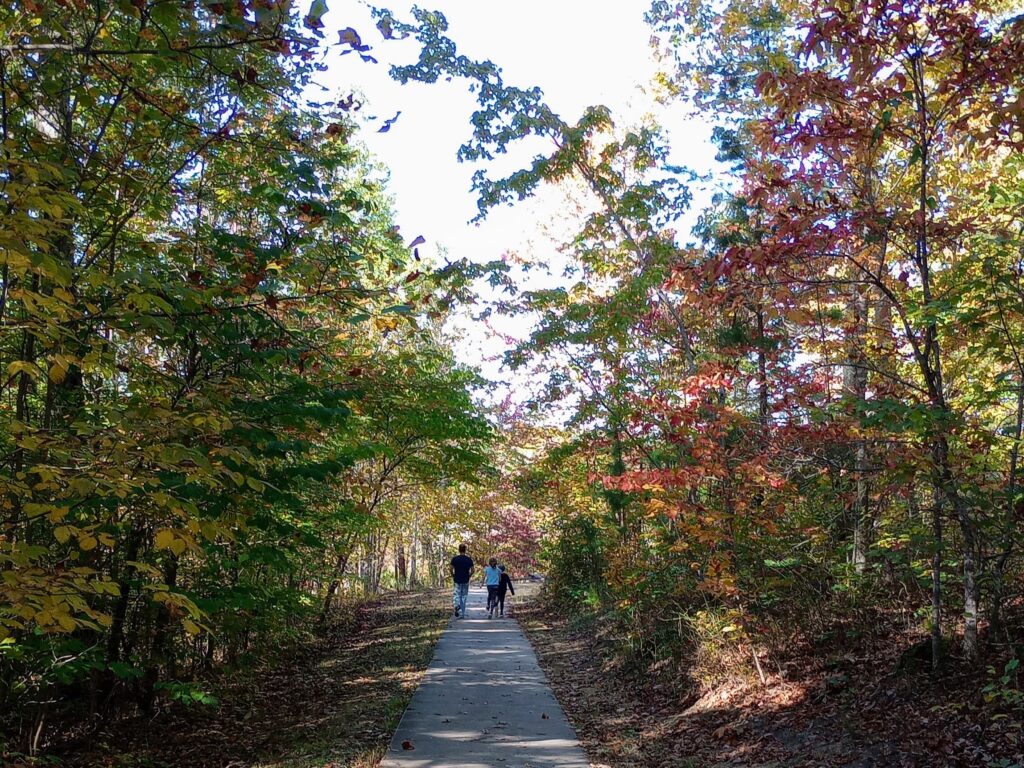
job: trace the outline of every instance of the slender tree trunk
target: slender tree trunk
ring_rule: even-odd
[[[950,466],[948,442],[944,434],[940,434],[933,444],[933,457],[937,471],[936,483],[942,490],[946,501],[948,501],[958,521],[962,538],[961,548],[964,602],[964,627],[963,650],[965,658],[970,661],[976,661],[979,651],[978,633],[979,615],[979,586],[977,578],[977,539],[975,527],[964,499],[958,489]]]
[[[931,619],[932,623],[931,632],[932,668],[936,671],[940,668],[943,657],[942,630],[942,600],[941,569],[943,552],[942,507],[943,496],[940,489],[935,488],[933,493],[932,516],[933,547],[931,609],[932,613]]]
[[[111,613],[111,624],[106,644],[105,657],[107,664],[119,661],[125,657],[122,646],[124,641],[126,620],[132,593],[132,577],[135,572],[134,568],[130,563],[136,561],[143,538],[144,531],[140,522],[136,520],[127,536],[124,556],[117,572],[112,572],[111,576],[118,583],[119,593]],[[94,685],[95,690],[92,703],[93,711],[106,711],[111,697],[115,689],[116,678],[110,671],[105,671]]]
[[[106,654],[107,663],[119,661],[121,657],[121,647],[126,616],[131,594],[131,585],[129,579],[134,568],[126,563],[137,560],[141,531],[137,526],[129,533],[122,571],[118,579],[119,595],[114,606],[111,625],[107,641]]]
[[[23,424],[28,423],[28,396],[31,379],[28,373],[24,371],[19,376],[16,398],[16,419]],[[23,334],[22,348],[20,358],[22,362],[35,363],[35,355],[36,338],[34,334],[27,330]],[[39,275],[33,275],[31,291],[36,292],[39,288]]]
[[[767,443],[770,412],[769,407],[769,391],[767,371],[767,341],[765,333],[764,312],[759,303],[755,310],[756,316],[758,336],[757,357],[758,383],[758,412],[761,429],[761,436],[762,446]]]
[[[1006,497],[1002,530],[1001,550],[993,569],[993,592],[989,609],[989,618],[992,637],[1001,630],[1001,621],[1002,606],[1005,596],[1006,579],[1005,572],[1016,542],[1017,492],[1017,477],[1019,461],[1019,448],[1024,428],[1024,376],[1020,377],[1018,388],[1013,439],[1006,485]]]
[[[326,623],[334,597],[340,587],[342,578],[346,569],[349,558],[352,550],[346,546],[346,550],[341,554],[339,554],[335,567],[334,578],[329,585],[322,610],[320,620],[321,624]]]
[[[399,588],[403,589],[408,587],[408,569],[404,545],[399,542],[396,546],[396,563],[397,569],[396,578],[396,582]]]
[[[414,588],[418,585],[417,562],[418,540],[418,526],[414,526],[414,533],[410,542],[409,555],[409,586]]]
[[[376,568],[373,577],[373,593],[379,593],[382,582],[382,575],[386,559],[387,549],[390,543],[390,536],[381,536],[379,549],[376,555]]]
[[[625,495],[619,490],[605,490],[604,495],[610,511],[621,538],[625,540],[629,535]],[[617,423],[613,423],[610,428],[611,436],[611,454],[610,475],[615,476],[622,476],[625,472],[625,467],[620,429]]]
[[[868,304],[866,286],[856,285],[848,306],[852,327],[846,339],[847,361],[844,372],[844,391],[851,417],[855,416],[857,407],[867,398],[867,363],[864,352],[864,348],[867,326]],[[872,523],[870,518],[868,478],[868,453],[866,441],[859,436],[854,445],[853,460],[855,491],[852,513],[852,545],[851,560],[857,573],[864,573],[867,563]]]
[[[149,661],[144,675],[140,705],[142,711],[148,714],[153,714],[156,695],[156,687],[160,674],[160,666],[163,662],[168,668],[168,674],[173,675],[173,660],[170,653],[171,612],[164,605],[159,610],[154,626],[154,632]],[[176,586],[178,573],[178,556],[169,555],[165,568],[165,582],[172,591]]]
[[[945,396],[942,349],[938,327],[934,319],[928,319],[924,329],[922,349],[915,354],[927,387],[935,421],[930,438],[936,485],[940,487],[958,521],[961,532],[964,599],[964,629],[963,652],[968,661],[976,661],[979,652],[978,639],[979,589],[977,579],[977,534],[974,521],[957,483],[950,456],[949,440],[951,415]],[[918,116],[917,141],[920,160],[918,183],[918,230],[915,257],[921,280],[922,301],[926,310],[931,309],[933,299],[930,268],[930,223],[929,187],[931,160],[932,116],[929,112],[923,52],[917,51],[911,57],[915,103]]]

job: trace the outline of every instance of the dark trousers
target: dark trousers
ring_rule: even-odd
[[[500,587],[497,596],[497,602],[499,607],[499,611],[502,615],[504,612],[504,604],[507,592],[507,590],[501,590]]]
[[[493,606],[497,605],[499,600],[499,590],[497,586],[487,585],[487,593],[488,591],[487,603],[488,611]]]

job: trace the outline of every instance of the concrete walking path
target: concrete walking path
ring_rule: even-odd
[[[381,768],[589,768],[589,763],[537,662],[536,656],[515,620],[508,618],[488,620],[485,610],[485,590],[473,589],[470,594],[466,619],[454,619],[439,641],[432,662],[400,723]]]

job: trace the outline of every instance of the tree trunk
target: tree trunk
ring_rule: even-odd
[[[969,661],[976,661],[979,653],[978,634],[979,604],[979,587],[977,579],[977,541],[974,523],[969,513],[966,502],[959,491],[950,466],[948,442],[944,434],[939,434],[933,444],[933,456],[937,470],[936,484],[941,488],[946,501],[950,504],[958,521],[962,537],[962,563],[964,602],[964,627],[963,650],[965,658]]]
[[[379,593],[382,582],[382,575],[386,559],[386,553],[391,537],[381,536],[378,550],[375,554],[375,559],[376,567],[372,575],[373,583],[373,594]]]
[[[417,562],[417,557],[418,541],[415,533],[410,542],[409,555],[409,585],[414,588],[418,585]]]
[[[604,490],[603,494],[608,504],[610,513],[622,539],[625,540],[629,536],[625,494],[617,490]],[[610,427],[611,435],[611,463],[609,469],[612,476],[622,476],[625,472],[625,465],[623,455],[623,448],[620,430],[618,424],[613,423]]]
[[[320,621],[321,624],[326,623],[332,603],[334,597],[340,587],[342,576],[343,576],[351,553],[351,549],[347,549],[343,554],[339,554],[336,564],[334,578],[328,588],[321,614]]]
[[[767,370],[767,342],[765,334],[764,313],[759,303],[755,311],[757,324],[758,338],[757,354],[758,386],[758,413],[761,430],[761,436],[762,446],[767,443],[767,432],[769,424],[769,394]]]
[[[111,614],[112,619],[106,644],[105,659],[107,664],[120,661],[125,655],[122,648],[125,634],[125,626],[132,593],[132,585],[131,578],[135,568],[128,563],[137,560],[139,549],[143,542],[144,531],[140,522],[136,520],[127,536],[125,553],[119,573],[111,573],[112,579],[117,581],[119,592]],[[116,676],[108,669],[98,674],[94,687],[91,709],[95,712],[106,710],[116,687]]]
[[[978,613],[979,595],[977,579],[977,546],[975,525],[966,502],[961,493],[951,464],[949,442],[951,415],[945,396],[942,349],[938,326],[933,317],[926,322],[922,339],[915,346],[915,356],[927,388],[934,418],[930,438],[936,485],[940,487],[961,528],[964,596],[964,631],[963,650],[967,661],[976,661],[978,656]],[[930,243],[929,225],[931,214],[929,203],[929,183],[931,164],[932,116],[929,111],[923,53],[917,52],[911,58],[915,103],[918,116],[917,142],[920,156],[920,168],[917,182],[918,200],[917,220],[918,232],[914,260],[920,272],[922,300],[925,309],[931,309],[933,298],[930,269]]]
[[[16,396],[16,419],[23,424],[28,424],[28,395],[31,382],[31,378],[27,372],[21,371],[19,378]],[[26,330],[23,335],[23,339],[20,360],[29,363],[35,363],[35,350],[36,338],[34,334]],[[34,292],[39,290],[39,277],[37,273],[33,277],[31,290]]]
[[[173,676],[173,661],[169,654],[171,622],[171,613],[167,606],[161,606],[155,622],[149,662],[144,675],[140,705],[143,712],[149,715],[153,714],[156,695],[156,684],[159,678],[161,662],[168,666],[168,674]],[[171,591],[176,587],[178,571],[178,556],[169,555],[165,568],[165,582]]]
[[[408,588],[408,573],[407,564],[404,546],[400,543],[396,545],[396,566],[397,570],[396,577],[396,586],[400,589]]]
[[[1021,372],[1018,388],[1013,439],[1006,485],[1006,495],[1000,552],[993,569],[993,587],[989,615],[991,636],[996,636],[1001,630],[1001,617],[1006,585],[1005,571],[1016,542],[1017,494],[1017,477],[1019,461],[1019,448],[1024,428],[1024,372]]]
[[[941,664],[943,655],[942,638],[942,603],[941,570],[943,549],[942,544],[942,502],[943,498],[940,489],[935,488],[933,493],[932,514],[933,546],[931,609],[932,609],[931,645],[932,649],[932,667],[936,672]]]
[[[866,286],[856,285],[848,306],[853,325],[846,339],[847,360],[844,370],[844,393],[851,418],[855,418],[859,405],[866,399],[868,378],[864,347],[867,325],[868,306]],[[853,454],[853,471],[855,486],[854,504],[851,511],[852,525],[852,542],[851,560],[857,573],[863,573],[867,564],[872,522],[870,518],[867,474],[868,470],[868,454],[866,441],[859,436],[855,443]]]

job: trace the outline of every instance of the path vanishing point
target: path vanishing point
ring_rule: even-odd
[[[538,664],[536,655],[514,619],[488,619],[485,610],[485,591],[473,588],[470,594],[466,619],[453,619],[440,639],[431,662],[398,727],[381,768],[587,768],[590,764]]]

